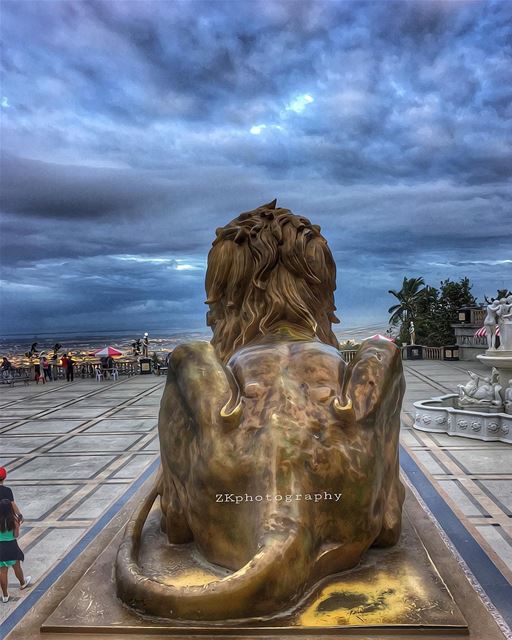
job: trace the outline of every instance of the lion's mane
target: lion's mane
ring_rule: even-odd
[[[206,277],[206,302],[210,307],[207,321],[213,332],[212,343],[221,359],[226,362],[236,350],[283,325],[290,326],[337,348],[338,343],[330,324],[339,320],[335,317],[334,292],[336,285],[336,265],[326,241],[320,232],[320,227],[286,209],[276,208],[276,200],[252,211],[243,213],[223,227],[216,230],[216,238],[209,253]]]

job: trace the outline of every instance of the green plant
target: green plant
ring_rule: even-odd
[[[389,321],[390,325],[395,325],[400,322],[407,323],[414,321],[417,311],[418,300],[421,294],[422,288],[425,285],[423,277],[411,278],[404,277],[402,287],[399,291],[389,290],[389,293],[393,295],[399,302],[388,309],[388,311],[391,315]]]
[[[449,279],[440,282],[440,289],[424,284],[423,278],[404,278],[402,289],[398,292],[390,290],[390,293],[400,300],[400,304],[395,305],[389,309],[390,317],[389,322],[392,327],[400,326],[397,344],[408,344],[410,339],[409,329],[410,321],[414,322],[416,338],[416,343],[431,346],[442,346],[454,344],[455,336],[451,324],[456,321],[457,312],[461,307],[475,305],[477,300],[471,293],[472,284],[466,276],[457,282]]]

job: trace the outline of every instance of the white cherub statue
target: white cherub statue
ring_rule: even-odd
[[[500,329],[500,341],[501,345],[500,349],[507,351],[512,350],[512,294],[507,297],[500,299],[498,308],[496,312],[498,322]]]
[[[490,349],[495,350],[496,348],[496,328],[498,323],[497,316],[497,312],[500,307],[500,300],[494,299],[491,303],[487,305],[487,313],[484,322],[484,326],[489,350]]]
[[[497,369],[493,368],[491,375],[480,378],[475,372],[467,371],[471,379],[466,385],[458,385],[459,393],[459,405],[464,406],[472,405],[491,406],[502,406],[502,401],[500,393],[502,388],[499,382],[499,374]]]

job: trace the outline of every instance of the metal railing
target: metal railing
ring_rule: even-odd
[[[76,363],[74,366],[74,374],[75,378],[95,378],[97,368],[101,368],[100,362],[88,362],[86,363]],[[131,376],[136,375],[139,371],[139,367],[137,362],[115,362],[115,368],[119,376]],[[51,364],[51,375],[53,380],[62,380],[66,378],[66,371],[61,364]]]
[[[25,367],[13,367],[7,370],[2,370],[0,376],[0,384],[7,384],[13,387],[16,382],[23,382],[24,384],[28,384],[30,377],[30,369]]]
[[[445,360],[445,349],[452,349],[457,347],[437,347],[418,345],[403,345],[401,348],[402,360],[415,359],[408,356],[407,350],[416,347],[417,350],[421,350],[421,359],[434,360]]]

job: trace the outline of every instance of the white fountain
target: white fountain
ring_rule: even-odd
[[[488,344],[488,348],[485,354],[477,356],[479,360],[490,368],[490,374],[485,376],[469,371],[470,381],[465,385],[458,385],[459,393],[446,395],[414,403],[416,410],[414,428],[424,431],[443,433],[488,441],[500,441],[512,444],[512,294],[507,297],[495,300],[488,305],[484,323]],[[496,328],[499,327],[500,347],[496,348]]]

